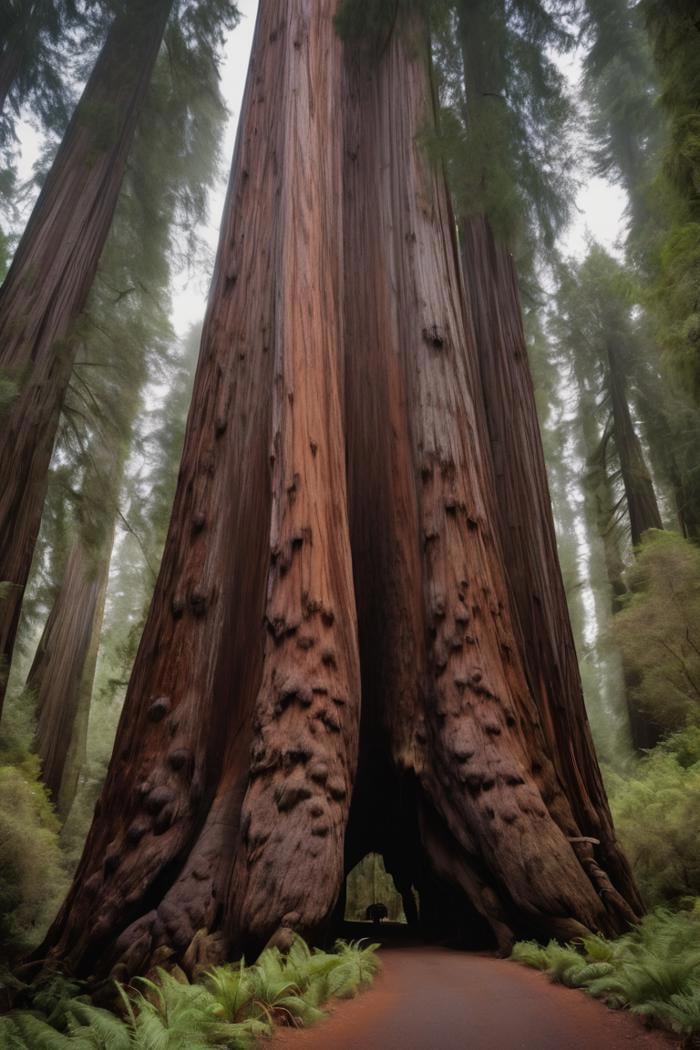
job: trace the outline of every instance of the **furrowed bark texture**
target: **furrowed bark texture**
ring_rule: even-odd
[[[579,844],[576,850],[602,895],[615,893],[604,872],[627,901],[641,907],[629,866],[618,845],[588,723],[565,591],[558,561],[556,539],[532,380],[529,369],[514,260],[505,246],[496,242],[486,217],[475,217],[462,222],[462,260],[467,300],[474,326],[482,389],[491,446],[498,510],[498,527],[521,656],[560,782],[564,785],[582,836],[600,840],[594,851],[591,843]]]
[[[585,784],[568,784],[560,774],[523,666],[496,526],[498,519],[473,332],[463,312],[452,220],[443,178],[429,167],[417,137],[432,113],[427,55],[419,34],[396,32],[378,64],[349,60],[349,114],[346,135],[346,299],[363,307],[346,313],[346,376],[350,514],[363,676],[363,735],[361,768],[377,720],[385,726],[395,766],[416,784],[422,842],[434,869],[457,887],[489,923],[504,949],[517,929],[572,933],[583,928],[620,929],[631,912],[600,868],[573,812],[588,809]],[[372,790],[357,796],[352,823],[355,836],[371,821]]]
[[[0,292],[0,373],[17,384],[18,392],[3,416],[0,440],[0,581],[11,586],[0,604],[0,706],[4,695],[22,600],[40,522],[48,472],[58,421],[76,350],[69,329],[85,303],[112,220],[134,132],[173,0],[129,0],[123,12],[116,18],[59,149]]]
[[[333,22],[335,0],[261,0],[232,173],[172,519],[154,599],[130,683],[108,776],[73,888],[42,949],[80,973],[131,974],[176,957],[187,967],[223,958],[232,943],[253,950],[284,926],[312,933],[332,909],[343,879],[343,838],[356,762],[359,710],[359,672],[346,500],[340,369],[342,293],[341,138],[337,134],[342,64]]]

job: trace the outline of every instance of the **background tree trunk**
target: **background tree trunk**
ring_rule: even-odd
[[[4,695],[24,591],[40,522],[50,460],[61,409],[76,349],[70,337],[70,327],[85,303],[113,217],[135,127],[153,70],[172,0],[128,0],[124,10],[115,20],[45,182],[0,293],[0,371],[17,385],[17,393],[3,417],[0,441],[0,578],[8,591],[0,601],[0,685],[0,707]]]
[[[108,971],[124,976],[175,955],[187,966],[222,958],[232,942],[254,952],[285,922],[311,935],[332,909],[343,879],[343,836],[354,775],[359,709],[359,676],[344,476],[344,445],[340,388],[342,197],[340,181],[342,142],[337,133],[341,79],[340,45],[333,26],[334,1],[261,0],[233,168],[172,519],[156,591],[130,683],[108,776],[73,888],[43,948],[79,972]]]
[[[627,387],[622,364],[619,360],[616,348],[612,343],[608,343],[608,367],[614,439],[625,493],[625,500],[630,524],[631,542],[635,548],[641,543],[644,533],[649,529],[664,529],[652,481],[640,440],[633,423],[627,393]],[[633,701],[634,673],[628,666],[623,665],[632,743],[638,751],[654,747],[661,737],[662,727],[652,721]]]
[[[61,818],[65,820],[75,795],[80,768],[84,760],[90,699],[94,677],[100,628],[108,578],[109,560],[95,569],[80,537],[76,537],[72,546],[59,592],[43,631],[26,685],[36,697],[38,722],[35,745],[42,766],[42,778],[50,792]]]
[[[119,494],[124,469],[124,448],[119,447],[98,453],[82,492],[82,516],[69,552],[60,587],[43,631],[27,680],[27,687],[36,700],[37,720],[35,747],[41,763],[43,780],[50,792],[60,817],[65,820],[75,797],[80,771],[85,762],[89,714],[115,533]]]
[[[636,548],[640,543],[644,532],[650,529],[664,529],[657,503],[653,485],[640,440],[634,428],[627,395],[627,386],[621,364],[615,347],[608,343],[608,368],[615,446],[619,459],[629,517],[632,543]]]

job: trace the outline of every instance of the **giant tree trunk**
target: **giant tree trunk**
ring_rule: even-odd
[[[50,459],[63,400],[71,372],[76,347],[70,339],[71,324],[84,305],[113,216],[135,127],[173,0],[128,0],[122,13],[115,20],[41,192],[0,293],[0,373],[17,384],[17,393],[3,416],[0,437],[0,579],[8,591],[0,601],[0,706],[4,695],[23,596],[41,516]]]
[[[629,873],[616,848],[575,680],[569,684],[570,644],[565,613],[558,605],[550,623],[540,616],[541,642],[559,663],[533,688],[549,700],[540,714],[523,666],[498,539],[498,519],[472,333],[463,314],[452,218],[442,178],[430,170],[417,137],[432,113],[426,49],[398,31],[375,69],[359,61],[349,72],[350,107],[346,146],[346,300],[356,307],[346,312],[346,376],[350,514],[363,681],[363,726],[359,775],[349,843],[350,863],[370,847],[363,835],[392,835],[390,868],[412,868],[415,842],[396,843],[394,812],[419,805],[418,836],[434,870],[459,888],[506,947],[514,930],[562,931],[586,928],[620,929],[632,913],[620,892],[638,903]],[[395,768],[415,793],[403,788],[404,804],[385,795],[389,781],[377,741],[386,738]],[[550,533],[538,539],[539,573],[558,571]],[[595,854],[585,832],[599,827],[606,844]],[[554,690],[560,678],[568,683],[568,710]],[[557,578],[539,583],[556,599]],[[536,447],[522,455],[531,470]],[[546,527],[549,509],[541,509],[539,527]],[[582,741],[567,739],[567,731],[585,734]]]
[[[229,191],[172,519],[154,598],[128,691],[108,777],[73,888],[45,944],[77,972],[132,973],[173,953],[189,966],[198,958],[219,959],[231,943],[254,951],[284,920],[311,935],[331,911],[343,879],[343,838],[355,768],[359,705],[359,674],[346,502],[340,375],[342,300],[341,138],[337,133],[341,78],[340,44],[333,29],[334,0],[261,0]]]
[[[287,926],[314,937],[322,930],[342,887],[344,840],[356,765],[360,694],[355,589],[363,683],[362,739],[347,858],[378,846],[402,889],[416,881],[430,930],[453,902],[452,921],[487,925],[505,950],[516,931],[547,934],[620,929],[633,913],[596,862],[573,814],[585,790],[561,780],[522,665],[495,526],[495,493],[472,339],[464,317],[453,225],[443,180],[430,169],[417,137],[432,113],[426,39],[421,24],[395,31],[376,64],[342,57],[331,20],[336,0],[262,0],[174,510],[159,580],[127,695],[108,776],[73,888],[40,953],[81,974],[109,972],[121,977],[174,957],[187,968],[243,951],[253,952]]]
[[[528,362],[515,267],[509,250],[495,241],[487,219],[478,216],[462,223],[462,252],[467,298],[474,323],[481,381],[495,474],[499,532],[520,652],[558,776],[564,786],[582,835],[600,840],[596,852],[587,847],[588,865],[600,864],[628,900],[637,901],[630,869],[617,843],[589,727],[577,659],[557,553],[556,539],[533,387]]]

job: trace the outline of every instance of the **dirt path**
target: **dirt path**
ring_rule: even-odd
[[[553,985],[543,975],[505,960],[436,948],[400,948],[382,950],[383,969],[372,988],[350,1002],[337,1004],[328,1019],[306,1031],[285,1031],[271,1043],[272,1050],[668,1050],[679,1044],[659,1033],[647,1031],[638,1019],[621,1012],[614,1012],[580,992]]]

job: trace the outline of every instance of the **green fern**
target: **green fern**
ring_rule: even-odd
[[[78,995],[82,986],[55,975],[34,991],[30,1002],[33,1010],[15,1011],[0,1020],[0,1047],[10,1050],[207,1050],[217,1047],[239,1050],[251,1049],[260,1038],[271,1035],[274,1023],[306,1027],[323,1016],[322,1005],[331,997],[348,997],[371,981],[379,965],[375,945],[337,943],[333,954],[312,950],[298,937],[286,956],[276,948],[266,949],[252,967],[243,963],[215,968],[205,974],[201,983],[190,984],[182,971],[157,970],[154,979],[138,978],[130,989],[116,985],[122,1007],[122,1017],[92,1005]],[[22,985],[21,994],[29,996],[30,990]]]
[[[0,1018],[0,1046],[9,1050],[75,1050],[71,1038],[59,1032],[44,1020],[29,1011],[15,1011],[10,1015]]]
[[[531,968],[542,970],[546,970],[548,965],[548,960],[547,949],[534,941],[522,941],[515,944],[513,948],[511,958],[515,961]]]
[[[551,941],[545,948],[531,941],[515,945],[512,955],[514,960],[547,972],[552,981],[583,989],[591,996],[604,1000],[610,1007],[629,1009],[686,1037],[700,1031],[700,907],[696,901],[688,911],[674,913],[661,908],[646,916],[640,924],[613,942],[594,935],[582,938],[576,949]]]
[[[613,963],[596,961],[596,962],[585,963],[574,970],[572,975],[574,987],[585,987],[589,985],[594,981],[605,977],[614,972]]]

